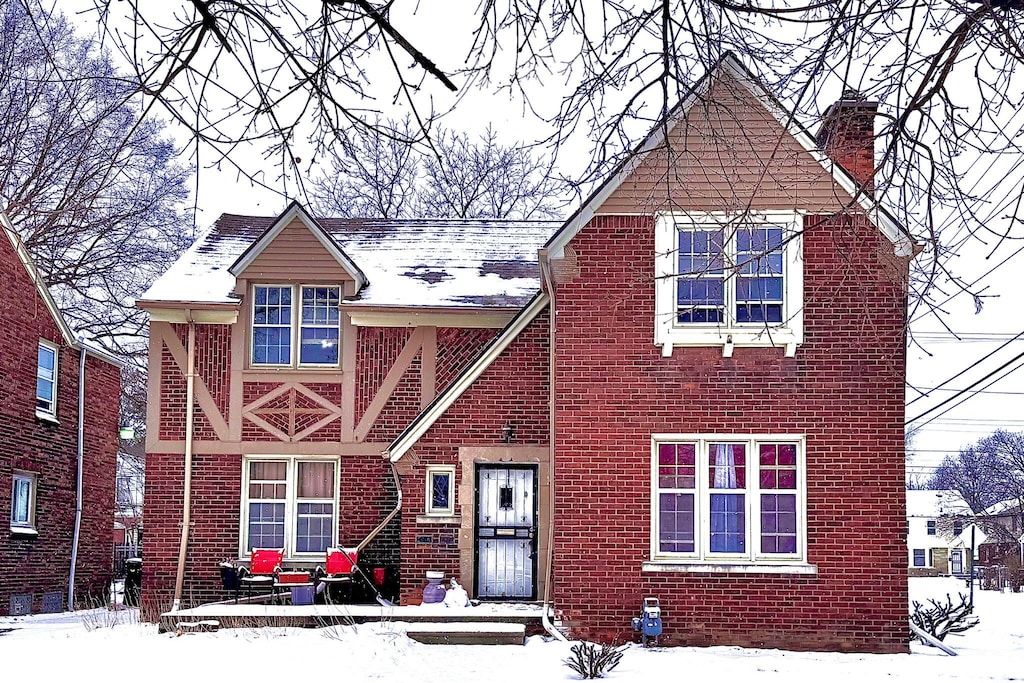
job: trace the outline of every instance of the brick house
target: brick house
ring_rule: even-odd
[[[120,363],[105,352],[76,338],[60,314],[8,218],[0,213],[4,236],[0,240],[0,272],[4,294],[1,313],[7,354],[0,361],[0,383],[5,387],[0,405],[0,505],[9,519],[9,531],[0,536],[0,615],[48,611],[90,605],[101,599],[111,578],[115,469],[120,388]],[[76,510],[82,511],[76,528]]]
[[[455,576],[478,598],[545,601],[576,637],[625,640],[644,596],[662,601],[666,643],[897,652],[907,651],[903,408],[906,277],[915,244],[871,198],[874,105],[849,96],[829,109],[817,139],[801,128],[734,58],[726,57],[565,224],[315,220],[296,204],[277,217],[224,216],[138,303],[152,314],[147,462],[147,563],[143,591],[205,599],[219,596],[216,562],[245,559],[251,547],[284,547],[287,565],[315,565],[327,545],[360,545],[366,563],[387,568],[386,591],[408,605],[419,601],[427,569]],[[182,571],[175,574],[185,510],[192,526]]]

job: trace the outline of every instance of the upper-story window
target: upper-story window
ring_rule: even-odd
[[[256,285],[253,290],[252,341],[252,364],[274,366],[335,366],[339,363],[340,331],[340,286],[288,285]]]
[[[792,212],[740,213],[692,213],[659,215],[656,225],[656,311],[655,340],[667,357],[675,346],[722,346],[728,356],[734,346],[785,346],[789,356],[802,340],[802,217]]]
[[[934,536],[937,532],[937,520],[927,520],[926,525],[927,531],[927,535]]]
[[[36,412],[40,417],[54,418],[56,414],[57,368],[58,356],[57,347],[45,341],[40,341],[38,347],[37,377]]]

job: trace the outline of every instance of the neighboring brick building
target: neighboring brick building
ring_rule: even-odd
[[[915,245],[870,196],[873,105],[849,96],[827,112],[820,144],[853,174],[836,165],[733,58],[727,57],[565,224],[314,220],[295,204],[278,218],[226,216],[140,302],[153,316],[147,498],[147,576],[144,590],[170,594],[183,510],[182,455],[191,451],[193,523],[181,593],[205,599],[217,594],[216,561],[245,558],[249,548],[274,542],[292,565],[314,565],[329,544],[364,545],[363,558],[389,568],[389,591],[407,604],[418,601],[428,568],[457,577],[475,597],[549,601],[575,636],[622,641],[645,596],[661,599],[667,644],[724,644],[889,652],[907,650],[903,409],[906,277]],[[193,429],[184,428],[189,359],[197,368]]]
[[[4,296],[0,312],[6,351],[0,362],[0,385],[4,386],[0,407],[0,506],[9,520],[9,531],[0,536],[0,615],[50,611],[100,604],[111,578],[115,472],[120,388],[120,364],[108,355],[77,340],[60,315],[6,216],[0,215],[4,235],[0,240],[0,276]],[[79,446],[82,454],[82,497],[72,605],[68,605],[74,547]],[[82,378],[82,353],[84,357],[84,409],[80,426],[79,400]]]

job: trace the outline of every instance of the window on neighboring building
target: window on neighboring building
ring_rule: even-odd
[[[47,342],[40,341],[38,347],[37,378],[36,412],[42,416],[49,417],[56,416],[57,367],[58,354],[56,346]]]
[[[245,520],[243,526],[243,552],[256,548],[284,548],[286,556],[322,552],[336,544],[338,465],[336,460],[288,458],[268,458],[264,459],[247,459],[245,463]]]
[[[926,567],[926,553],[925,549],[913,549],[913,567]]]
[[[35,517],[36,475],[28,472],[14,471],[12,478],[12,492],[11,497],[12,503],[10,523],[12,531],[31,531],[35,529]]]
[[[798,562],[803,560],[805,544],[804,459],[802,437],[732,437],[655,435],[653,447],[654,500],[653,553],[655,561],[691,561],[734,563],[766,561],[771,562]]]
[[[959,536],[963,531],[963,526],[962,521],[958,520],[954,520],[952,526],[952,532],[954,536]]]
[[[426,483],[426,515],[453,515],[454,513],[455,468],[451,466],[431,466],[427,468]]]
[[[339,361],[340,331],[340,287],[303,285],[296,288],[289,285],[255,285],[253,290],[252,335],[252,365],[287,366],[336,366]],[[299,306],[293,304],[297,297]]]
[[[658,217],[656,232],[656,342],[670,354],[672,346],[712,345],[787,346],[787,352],[802,340],[802,294],[801,217],[793,212],[664,214]]]
[[[937,532],[937,520],[927,520],[926,525],[927,523],[927,535],[934,536]]]

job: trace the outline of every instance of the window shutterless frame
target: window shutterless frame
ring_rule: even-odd
[[[57,395],[58,360],[59,355],[57,346],[44,340],[40,340],[38,346],[36,403],[35,412],[41,417],[52,419],[56,417]]]
[[[676,346],[721,346],[725,355],[730,355],[734,346],[784,346],[787,355],[792,355],[803,340],[803,303],[802,214],[790,211],[661,213],[657,216],[655,226],[655,300],[654,341],[668,357]]]
[[[37,474],[15,470],[12,476],[11,509],[10,522],[12,531],[30,531],[35,529],[35,518]]]
[[[306,559],[321,556],[326,548],[336,546],[338,539],[339,513],[340,459],[335,457],[293,456],[245,456],[242,462],[242,488],[239,536],[239,557],[247,557],[251,546],[263,547],[268,539],[273,538],[279,526],[283,528],[283,541],[277,547],[284,547],[286,558]],[[313,481],[301,479],[322,471],[327,466],[331,467],[328,495]],[[249,537],[251,533],[259,534],[254,540]]]
[[[806,461],[804,436],[791,434],[654,434],[651,443],[651,562],[658,564],[805,564],[806,558]]]
[[[335,368],[340,366],[341,325],[340,302],[343,288],[337,284],[254,284],[250,289],[250,367],[307,368]]]
[[[455,467],[447,465],[440,466],[436,465],[426,467],[425,515],[448,516],[454,514],[455,506]]]

